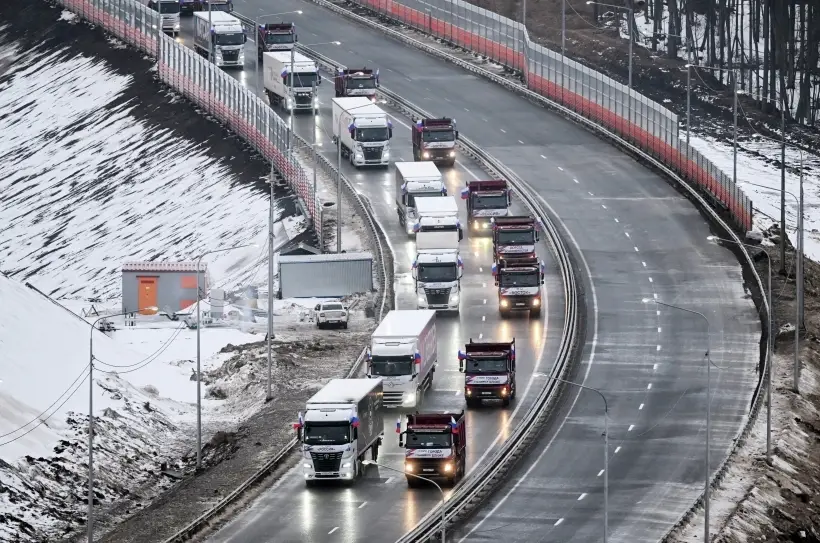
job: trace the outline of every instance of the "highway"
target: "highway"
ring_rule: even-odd
[[[760,326],[752,300],[743,291],[741,269],[730,252],[708,242],[709,229],[695,208],[657,175],[580,127],[467,72],[302,0],[281,0],[274,9],[260,0],[235,0],[236,11],[250,17],[272,11],[304,10],[295,20],[302,45],[341,41],[342,46],[315,46],[318,51],[348,66],[382,68],[381,84],[434,114],[456,117],[460,131],[512,169],[549,204],[579,255],[578,267],[584,277],[588,316],[586,354],[571,379],[604,392],[610,407],[610,541],[655,542],[693,502],[703,486],[706,324],[689,314],[642,302],[642,298],[655,298],[705,313],[709,320],[713,362],[723,369],[712,369],[713,468],[726,453],[746,411],[756,377]],[[471,542],[492,539],[589,543],[602,539],[603,408],[599,397],[576,389],[565,395],[560,413],[516,473],[459,534]],[[344,499],[328,502],[304,492],[291,475],[215,537],[213,541],[391,541],[437,500],[434,494],[408,491],[386,472],[372,482],[342,491]],[[355,173],[344,170],[374,202],[383,201],[377,212],[394,240],[398,234],[389,183],[378,191],[378,174]],[[492,310],[481,325],[500,336],[516,322],[490,321]],[[543,354],[533,389],[544,385],[548,353]],[[466,303],[461,326],[474,335],[473,313]],[[544,330],[532,329],[527,342],[535,346],[540,333],[560,329],[550,321]],[[393,242],[400,270],[410,244]],[[408,135],[397,129],[394,152],[406,159],[401,143]],[[253,48],[249,43],[245,80],[252,82]],[[472,462],[482,453],[480,441],[469,444]],[[480,254],[465,265],[472,270],[478,262],[489,262]],[[444,378],[437,382],[436,389],[455,390]],[[464,335],[449,338],[454,352]],[[322,85],[325,108],[330,85]],[[453,174],[463,177],[470,174],[460,167]],[[455,403],[455,392],[441,396]],[[550,315],[557,314],[550,299]]]

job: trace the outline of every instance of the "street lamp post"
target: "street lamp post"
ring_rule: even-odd
[[[768,304],[768,331],[766,371],[767,385],[766,389],[767,401],[766,440],[766,459],[768,464],[771,464],[771,416],[772,402],[771,398],[772,382],[772,368],[773,358],[772,354],[774,342],[773,337],[773,318],[772,276],[772,265],[771,258],[767,251],[763,250],[768,262],[767,292]],[[707,240],[727,243],[731,243],[751,248],[756,248],[755,246],[737,241],[708,235]]]
[[[404,474],[429,483],[435,486],[440,493],[442,498],[441,519],[441,543],[446,543],[445,528],[446,530],[446,511],[444,505],[446,500],[446,496],[441,486],[431,479],[411,473],[378,463],[372,460],[364,460],[361,462],[365,465],[372,465],[392,471]]]
[[[802,150],[801,152],[801,176],[800,197],[795,196],[792,192],[774,188],[755,183],[745,182],[749,185],[766,189],[772,191],[779,191],[784,195],[788,195],[795,199],[798,205],[798,212],[797,227],[798,231],[797,252],[795,265],[797,274],[796,283],[797,295],[796,299],[795,330],[793,373],[793,392],[799,393],[800,366],[799,359],[799,332],[802,327],[801,316],[801,302],[803,298],[803,291],[804,287],[803,282],[802,264],[803,256],[803,198],[802,175]],[[781,233],[782,237],[786,235],[785,228]]]
[[[105,319],[122,316],[132,313],[132,311],[124,311],[111,315],[102,316],[98,318],[91,323],[89,342],[89,416],[88,439],[88,480],[87,484],[88,488],[87,525],[87,543],[93,543],[93,514],[94,492],[93,463],[93,446],[94,426],[93,403],[93,364],[94,360],[93,351],[93,342],[94,332],[99,322]],[[151,306],[137,310],[137,312],[149,311],[153,312],[158,310],[158,307]]]
[[[297,10],[295,11],[291,11],[279,13],[266,14],[260,15],[255,18],[255,28],[256,40],[259,41],[259,30],[260,26],[259,21],[264,18],[270,17],[274,17],[291,14],[296,14],[301,15],[303,10]],[[261,54],[260,51],[264,51],[263,44],[257,43],[256,62],[255,70],[256,78],[257,95],[261,95],[260,82],[260,76],[259,63]],[[294,48],[296,46],[294,42]]]
[[[704,498],[705,513],[704,522],[704,543],[710,542],[710,459],[711,433],[711,411],[710,407],[711,399],[711,376],[710,341],[709,334],[710,324],[708,319],[703,313],[667,303],[657,299],[647,298],[643,298],[643,303],[653,303],[695,315],[701,317],[706,323],[707,330],[706,337],[707,348],[705,353],[707,370],[706,424],[706,448],[705,471]]]
[[[196,469],[201,469],[201,440],[202,436],[201,415],[201,353],[200,335],[201,323],[200,300],[202,296],[200,289],[200,280],[201,262],[204,257],[210,254],[229,251],[247,247],[255,246],[255,244],[245,244],[226,248],[216,249],[202,253],[198,258],[196,262],[196,277],[197,289],[196,312],[196,333],[197,355],[196,359],[197,377],[197,441],[196,464]]]

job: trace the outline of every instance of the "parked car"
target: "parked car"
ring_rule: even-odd
[[[349,316],[348,307],[339,302],[324,302],[315,306],[317,327],[321,329],[331,325],[335,325],[347,329]]]

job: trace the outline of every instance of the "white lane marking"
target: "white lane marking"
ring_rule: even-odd
[[[557,168],[561,171],[564,171],[564,168],[563,167],[559,167]]]
[[[482,316],[482,322],[485,322],[486,320],[486,316]]]
[[[614,454],[617,454],[620,450],[623,447],[619,446],[614,450]]]
[[[642,265],[645,269],[647,266],[647,265],[645,261],[642,261]]]
[[[479,335],[479,339],[483,339],[483,333],[480,333]]]
[[[543,155],[540,155],[542,159],[547,159],[547,157]]]
[[[655,294],[653,295],[655,299],[658,299],[658,295],[657,293],[653,293]]]
[[[614,218],[614,221],[617,223],[619,223],[619,219],[618,218]]]
[[[357,508],[360,509],[364,508],[367,504],[368,502],[366,501],[364,502]]]
[[[653,279],[654,278],[650,277],[648,279],[650,283],[653,283]]]
[[[645,404],[643,403],[640,404],[638,409],[641,410],[643,410]]]
[[[657,351],[660,351],[661,349],[661,345],[657,345],[656,348]]]
[[[479,256],[479,254],[476,250],[476,252],[474,252],[474,256],[477,257]]]
[[[656,363],[654,364],[653,365],[653,371],[656,371],[658,366],[658,364]]]
[[[631,432],[634,428],[634,424],[631,424],[628,429],[628,432]]]
[[[647,386],[647,390],[651,390],[652,386],[652,383],[649,383]]]
[[[522,140],[518,140],[519,143],[523,145],[524,143]]]
[[[479,270],[481,272],[483,272],[483,267],[480,267]]]
[[[466,112],[467,112],[471,111],[467,108],[464,108],[465,113]]]
[[[580,182],[576,179],[573,179],[573,181],[577,184]]]
[[[602,203],[602,208],[606,210],[607,209],[606,205],[603,205]]]
[[[457,390],[456,392],[455,390],[455,395],[457,396],[461,394],[461,390]]]
[[[584,499],[587,495],[587,493],[582,493],[577,499],[577,501],[580,501]]]
[[[658,327],[658,333],[660,334],[662,332],[662,328],[660,327]]]
[[[483,304],[486,304],[487,303],[487,299],[483,299]]]
[[[487,284],[485,281],[483,284],[482,282],[482,287],[485,288],[486,288]]]
[[[639,250],[637,246],[634,246],[634,250],[637,252],[639,252]]]
[[[626,237],[629,238],[630,238],[630,234],[627,232],[625,232]]]
[[[339,529],[338,525],[337,527],[335,527],[331,530],[328,532],[328,535],[330,535]]]
[[[482,119],[484,122],[488,122],[488,121],[487,119],[482,117]]]
[[[588,193],[591,197],[595,195],[591,192],[588,192]]]
[[[598,472],[597,477],[600,477],[605,471],[606,470],[602,469]]]
[[[390,477],[386,480],[384,484],[388,484],[393,481],[394,477],[390,476],[392,477]]]
[[[564,518],[559,518],[554,524],[554,526],[557,526],[561,524],[564,520]]]
[[[502,133],[506,133],[506,130],[502,128],[500,130]]]
[[[660,310],[656,310],[656,315],[659,316],[660,316]]]

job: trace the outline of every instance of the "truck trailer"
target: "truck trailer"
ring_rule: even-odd
[[[299,39],[295,32],[295,23],[282,23],[271,23],[259,25],[257,32],[257,55],[259,60],[262,61],[264,52],[284,51],[291,51]]]
[[[458,138],[458,133],[454,119],[443,117],[441,118],[426,118],[415,120],[411,132],[414,157],[414,161],[431,161],[435,163],[452,167],[455,163],[456,157],[455,145]]]
[[[415,235],[414,229],[418,216],[416,210],[416,197],[438,197],[447,195],[447,190],[443,182],[441,173],[434,164],[427,162],[396,162],[395,180],[397,212],[400,224],[404,226],[408,235]]]
[[[497,263],[492,265],[492,273],[498,290],[499,310],[502,317],[506,317],[511,311],[520,310],[529,311],[532,317],[539,317],[541,313],[542,302],[541,287],[544,283],[545,264],[539,261],[535,256],[519,258],[506,258]]]
[[[465,374],[465,399],[468,407],[478,406],[485,400],[500,400],[504,406],[508,406],[516,395],[515,338],[509,342],[474,342],[471,338],[463,350],[458,352],[459,364],[459,371]]]
[[[470,231],[476,233],[491,232],[493,218],[508,217],[512,193],[505,179],[477,181],[469,181],[461,193],[461,197],[466,201]]]
[[[332,99],[333,121],[333,143],[341,146],[342,157],[349,158],[350,162],[354,167],[369,166],[388,166],[390,158],[390,140],[393,134],[392,123],[385,112],[368,98],[363,96],[357,97],[341,97]]]
[[[377,461],[379,447],[382,443],[384,432],[384,419],[380,413],[383,388],[381,379],[333,379],[307,401],[304,415],[300,413],[294,427],[302,444],[302,471],[307,485],[324,480],[343,480],[352,482],[363,472],[363,464],[367,451],[371,451],[371,460]]]
[[[372,102],[376,103],[376,91],[379,86],[379,71],[365,68],[357,69],[345,69],[339,68],[334,78],[335,92],[335,97],[348,97],[363,96],[369,98]]]
[[[239,67],[244,69],[244,45],[247,40],[244,28],[240,20],[226,12],[218,11],[212,11],[209,24],[209,12],[194,12],[195,31],[194,36],[194,45],[196,50],[219,67]],[[210,58],[211,39],[213,40],[214,58]]]
[[[318,86],[321,82],[316,63],[311,59],[295,51],[289,52],[263,52],[263,82],[269,102],[272,107],[280,105],[287,112],[292,112],[308,110],[318,113]]]
[[[419,478],[444,480],[448,486],[453,486],[466,474],[466,417],[463,410],[459,412],[445,411],[441,412],[415,413],[407,416],[405,431],[400,430],[401,423],[399,419],[399,447],[405,448],[405,472],[408,486],[415,487],[424,481]]]
[[[431,387],[437,359],[436,312],[429,310],[392,310],[385,317],[373,333],[371,339],[371,345],[367,354],[367,377],[382,379],[384,388],[383,405],[388,408],[402,407],[413,408],[419,404],[424,392]]]

